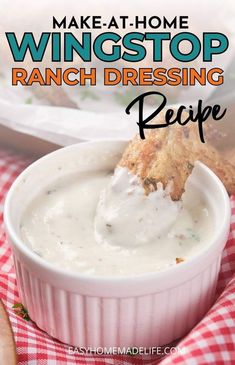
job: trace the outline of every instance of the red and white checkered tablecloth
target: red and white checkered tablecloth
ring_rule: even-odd
[[[14,303],[19,302],[17,287],[10,247],[6,241],[3,223],[3,205],[5,196],[10,186],[16,177],[31,161],[25,156],[16,154],[10,151],[0,149],[0,296],[7,309],[14,332],[17,348],[19,364],[42,365],[48,364],[55,365],[75,364],[90,365],[120,365],[143,364],[150,365],[159,363],[159,357],[155,355],[138,355],[134,356],[120,355],[90,355],[69,354],[68,346],[58,342],[42,331],[32,321],[28,322],[16,315],[12,307]],[[222,264],[217,291],[217,299],[214,305],[203,319],[185,338],[178,342],[177,346],[184,350],[180,352],[175,352],[161,358],[161,365],[184,364],[188,365],[205,364],[235,364],[235,248],[235,197],[231,199],[233,212],[230,236],[223,254]]]

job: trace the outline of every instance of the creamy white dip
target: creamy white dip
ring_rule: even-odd
[[[161,182],[158,185],[158,189],[147,196],[137,176],[132,174],[125,168],[118,167],[115,171],[114,175],[107,187],[101,192],[95,219],[95,235],[97,242],[132,248],[136,246],[146,245],[154,241],[156,238],[164,236],[176,220],[182,207],[182,202],[173,202],[168,192],[163,190]]]
[[[103,171],[89,172],[78,175],[67,176],[48,187],[31,202],[24,213],[20,228],[22,238],[34,252],[48,261],[62,268],[91,275],[114,276],[135,275],[162,270],[176,264],[181,259],[187,260],[209,244],[212,233],[212,219],[201,196],[188,187],[181,202],[173,202],[166,191],[159,185],[157,191],[146,196],[137,178],[132,175],[125,169],[119,168],[111,179],[109,172]]]

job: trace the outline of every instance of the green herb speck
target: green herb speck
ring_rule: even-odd
[[[33,101],[32,97],[28,97],[25,101],[25,104],[29,104],[28,105],[32,104]]]
[[[27,310],[23,305],[22,303],[16,303],[11,307],[13,308],[15,313],[19,316],[27,321],[30,321],[30,318]]]
[[[190,238],[198,242],[200,241],[200,237],[199,234],[195,233],[191,228],[187,228],[187,230],[189,233],[189,238]]]

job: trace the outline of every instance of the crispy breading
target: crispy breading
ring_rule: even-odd
[[[235,146],[234,148],[230,148],[225,150],[222,150],[221,153],[225,159],[225,160],[229,161],[235,168]]]
[[[235,194],[235,167],[227,161],[221,157],[219,153],[209,142],[203,143],[199,139],[197,123],[189,123],[184,126],[177,124],[172,125],[166,128],[154,129],[150,129],[145,132],[146,139],[142,140],[138,135],[131,141],[124,152],[119,164],[121,167],[126,167],[134,174],[139,175],[147,194],[151,191],[157,189],[157,183],[160,181],[165,189],[170,182],[172,185],[170,194],[173,200],[179,200],[183,193],[186,180],[191,173],[195,162],[197,160],[202,162],[215,172],[215,173],[223,182],[229,194]],[[158,116],[158,123],[161,123]],[[159,117],[163,119],[163,114]]]

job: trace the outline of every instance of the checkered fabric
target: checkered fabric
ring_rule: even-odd
[[[2,215],[5,196],[10,186],[18,174],[31,162],[29,158],[0,148],[0,296],[7,309],[13,329],[18,353],[19,364],[42,365],[48,364],[55,365],[75,364],[90,365],[126,365],[133,364],[138,365],[143,364],[150,365],[159,363],[163,365],[182,364],[191,365],[202,364],[235,364],[235,245],[235,196],[231,201],[233,212],[230,236],[223,254],[222,265],[217,290],[217,300],[213,306],[199,324],[183,339],[176,344],[179,351],[175,348],[166,348],[162,353],[168,353],[159,359],[159,355],[117,355],[71,354],[67,345],[58,342],[42,331],[31,321],[27,322],[16,314],[12,308],[13,304],[19,301],[14,268],[10,248],[6,242]]]

